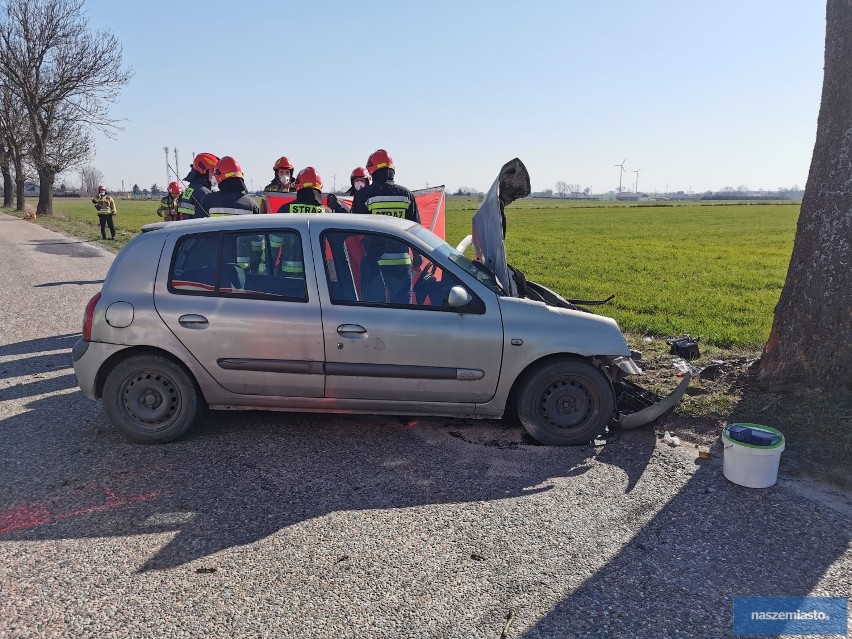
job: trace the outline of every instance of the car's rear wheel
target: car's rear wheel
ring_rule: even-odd
[[[550,445],[575,445],[587,443],[603,433],[613,415],[615,400],[611,385],[604,374],[595,366],[586,361],[565,359],[545,363],[530,372],[519,389],[517,404],[517,409],[520,420],[531,436],[542,443]]]
[[[113,425],[132,441],[149,444],[170,442],[178,438],[190,428],[203,410],[203,402],[194,381],[179,365],[165,357],[154,355],[135,355],[123,360],[113,368],[105,381],[103,393],[105,411]]]

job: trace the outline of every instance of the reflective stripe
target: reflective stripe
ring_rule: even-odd
[[[251,240],[251,250],[254,252],[258,252],[262,251],[263,247],[263,241],[261,240]]]
[[[412,260],[410,255],[407,251],[402,253],[384,253],[378,261],[379,265],[389,266],[400,265],[412,265]]]
[[[254,211],[239,208],[227,207],[214,206],[209,209],[210,216],[237,215],[243,215],[252,214]]]
[[[300,273],[304,272],[304,264],[300,261],[284,261],[282,265],[282,272],[295,273]]]
[[[368,206],[372,203],[381,202],[388,202],[405,203],[407,207],[411,202],[411,200],[409,197],[402,195],[392,195],[390,196],[375,196],[370,198],[365,201]]]
[[[281,247],[283,243],[284,239],[282,236],[270,235],[269,238],[271,248],[276,249]]]
[[[366,205],[369,213],[387,215],[399,218],[405,218],[408,209],[411,204],[411,200],[405,196],[376,196],[366,200]]]

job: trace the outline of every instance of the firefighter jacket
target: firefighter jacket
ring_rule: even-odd
[[[276,178],[264,188],[264,193],[261,198],[260,207],[260,211],[265,214],[270,212],[268,210],[267,199],[265,193],[268,192],[293,192],[295,183],[293,177],[288,184],[284,185]]]
[[[177,219],[178,203],[179,199],[169,194],[160,199],[160,205],[157,211],[157,215],[165,219],[173,220]]]
[[[420,223],[420,217],[415,198],[407,188],[394,183],[394,169],[383,168],[373,172],[372,183],[355,192],[351,212],[358,214],[384,214]],[[411,259],[406,246],[392,239],[372,238],[364,245],[368,256],[377,260],[380,266],[393,266],[411,264]]]
[[[273,243],[272,249],[275,270],[290,276],[304,277],[304,271],[302,249],[299,238],[295,234],[289,233],[280,238],[277,246]],[[306,213],[330,213],[330,209],[322,204],[322,195],[320,191],[312,188],[304,188],[296,191],[296,199],[282,206],[276,213],[289,213],[293,214]]]
[[[109,214],[111,215],[116,213],[116,207],[113,198],[107,195],[92,198],[92,201],[98,214]]]
[[[254,199],[247,194],[247,190],[243,178],[233,177],[222,181],[219,185],[219,191],[210,193],[204,197],[200,206],[204,217],[213,216],[259,214],[260,210]]]
[[[322,204],[322,195],[320,191],[312,188],[299,189],[296,193],[296,199],[282,206],[277,212],[280,213],[328,213],[332,210]]]
[[[185,180],[189,182],[187,187],[182,193],[178,201],[178,211],[182,219],[192,219],[196,217],[207,217],[208,215],[205,209],[202,208],[201,203],[205,196],[211,193],[211,184],[206,175],[200,175],[193,169],[187,176]]]
[[[353,201],[352,212],[358,214],[381,214],[390,215],[420,223],[420,217],[415,198],[407,188],[394,183],[394,170],[385,168],[375,171],[372,183],[355,192]]]

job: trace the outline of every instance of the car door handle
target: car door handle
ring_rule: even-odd
[[[360,325],[354,324],[344,324],[337,327],[337,333],[342,336],[363,335],[367,334],[367,329]]]
[[[181,326],[192,329],[200,329],[208,327],[208,321],[206,317],[196,314],[187,314],[179,317],[178,321]]]

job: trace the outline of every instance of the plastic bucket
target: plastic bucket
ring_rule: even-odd
[[[725,447],[722,470],[728,480],[747,488],[768,488],[778,482],[778,468],[785,445],[784,435],[779,430],[758,424],[730,424],[722,430],[722,443]]]
[[[768,426],[746,423],[740,423],[727,425],[721,433],[724,447],[723,458],[723,474],[729,481],[742,486],[752,488],[764,488],[772,486],[776,483],[781,454],[785,448],[785,438],[781,432]]]

